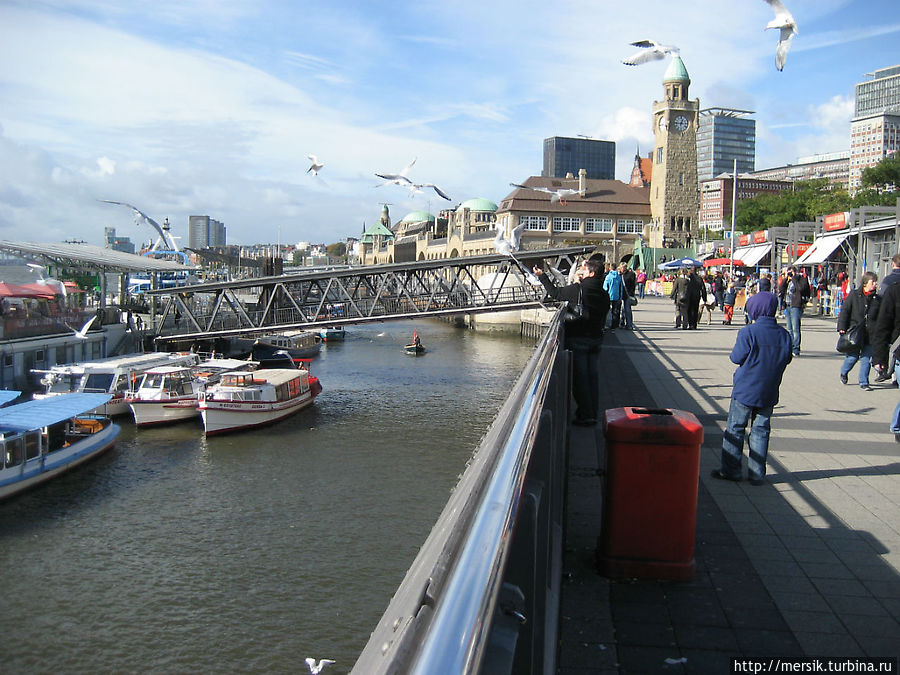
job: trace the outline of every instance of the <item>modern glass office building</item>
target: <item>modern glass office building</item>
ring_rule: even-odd
[[[869,75],[872,79],[856,84],[855,108],[854,117],[862,117],[874,114],[889,113],[899,114],[900,110],[900,64],[876,70]]]
[[[856,84],[855,114],[851,124],[850,158],[849,167],[849,185],[851,192],[860,188],[863,169],[877,165],[886,157],[900,151],[900,64],[876,70],[868,75],[872,79]]]
[[[739,173],[752,172],[755,168],[755,121],[747,116],[754,112],[725,108],[708,108],[700,111],[699,125],[697,133],[697,147],[698,181],[708,180],[734,171],[734,160],[737,159],[737,169]]]
[[[586,170],[586,178],[591,179],[611,180],[615,178],[615,142],[585,138],[551,137],[544,140],[543,164],[542,177],[565,178],[570,172],[576,179],[581,168]]]

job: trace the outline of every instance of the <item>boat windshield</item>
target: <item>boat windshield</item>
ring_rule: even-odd
[[[250,386],[254,384],[252,373],[242,374],[244,373],[234,373],[223,376],[222,383],[225,386],[235,386],[239,387]]]
[[[158,389],[163,388],[165,378],[165,374],[153,374],[149,373],[144,376],[144,379],[140,388],[147,388]]]
[[[85,391],[108,392],[113,381],[113,374],[109,373],[93,373],[91,374],[86,374],[82,382],[82,389]]]

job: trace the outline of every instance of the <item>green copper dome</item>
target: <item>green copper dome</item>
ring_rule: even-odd
[[[431,222],[435,221],[435,216],[425,211],[413,211],[406,215],[400,222],[405,223]]]
[[[663,82],[676,81],[681,81],[690,83],[690,78],[682,59],[677,54],[673,56],[669,66],[664,76]]]
[[[457,210],[460,211],[466,208],[474,212],[496,212],[498,208],[497,204],[485,198],[474,198],[466,201],[459,205]]]

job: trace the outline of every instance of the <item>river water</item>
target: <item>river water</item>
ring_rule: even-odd
[[[430,320],[349,327],[346,342],[325,345],[311,367],[325,388],[312,407],[268,429],[204,440],[200,422],[138,431],[126,420],[115,449],[91,463],[0,506],[0,673],[192,672],[304,673],[306,656],[336,659],[325,675],[348,672],[448,498],[457,479],[533,350],[533,343],[514,336],[470,332]],[[406,356],[402,349],[415,326],[429,351],[421,357]]]

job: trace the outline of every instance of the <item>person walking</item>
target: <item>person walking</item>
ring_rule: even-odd
[[[643,268],[639,268],[636,277],[637,291],[639,299],[644,299],[646,283],[648,278],[646,273]]]
[[[558,288],[541,268],[534,266],[533,271],[551,298],[569,302],[573,305],[578,303],[579,297],[586,312],[586,318],[565,322],[565,347],[572,351],[573,364],[572,393],[576,406],[573,424],[588,426],[596,424],[598,403],[598,388],[600,381],[599,356],[607,314],[610,306],[609,295],[603,287],[602,261],[593,258],[584,261],[576,272],[574,283]]]
[[[734,308],[737,296],[737,290],[734,282],[729,282],[723,297],[724,309],[724,320],[722,321],[723,325],[731,325],[733,317]]]
[[[676,311],[675,328],[687,330],[689,327],[689,313],[688,306],[690,302],[689,291],[689,281],[686,274],[686,270],[682,270],[675,279],[670,296],[674,300]]]
[[[876,293],[877,283],[877,275],[873,272],[865,272],[860,281],[860,287],[852,291],[843,305],[837,321],[837,330],[842,335],[857,328],[860,332],[860,350],[846,355],[840,370],[840,381],[847,385],[849,372],[858,361],[860,365],[858,381],[860,388],[866,391],[872,391],[869,381],[872,357],[872,346],[869,335],[869,326],[874,331],[876,325],[881,299]]]
[[[897,359],[898,342],[900,342],[900,283],[891,284],[882,297],[874,332],[870,336],[872,340],[872,360],[875,365],[876,369],[883,372],[888,366],[892,359]],[[900,441],[900,402],[898,402],[893,414],[889,429],[895,436],[895,440]]]
[[[603,288],[608,294],[610,301],[610,314],[611,316],[610,329],[615,330],[619,325],[621,319],[622,303],[624,288],[622,277],[617,269],[610,269],[603,281]]]
[[[700,306],[701,302],[705,303],[707,296],[706,288],[704,283],[694,268],[688,268],[688,284],[689,303],[688,307],[689,317],[689,328],[695,330],[699,322]]]
[[[892,269],[882,280],[878,288],[877,293],[879,297],[883,297],[889,288],[900,280],[900,252],[892,257]],[[896,370],[896,360],[890,356],[887,366],[877,373],[874,382],[879,383],[890,379]]]
[[[753,485],[760,485],[764,482],[773,408],[778,403],[780,386],[784,371],[792,359],[792,342],[790,333],[777,324],[775,317],[779,301],[772,292],[760,291],[747,301],[746,310],[753,322],[739,330],[730,358],[738,367],[733,377],[733,390],[723,440],[720,468],[711,472],[712,478],[739,482],[742,478],[741,461],[748,422],[750,426],[748,442],[748,480]]]
[[[720,310],[724,312],[724,296],[727,289],[727,285],[724,274],[721,270],[717,271],[713,280],[713,286],[716,303]]]
[[[811,292],[809,284],[805,276],[798,273],[796,267],[792,266],[788,268],[787,273],[779,286],[779,296],[783,302],[786,327],[792,337],[792,354],[799,357],[801,349],[801,319],[804,309],[810,298]]]
[[[627,263],[620,263],[618,270],[622,278],[624,289],[624,293],[622,299],[622,314],[620,327],[629,330],[634,330],[633,315],[633,307],[631,299],[636,297],[637,276],[634,271],[627,267]]]

